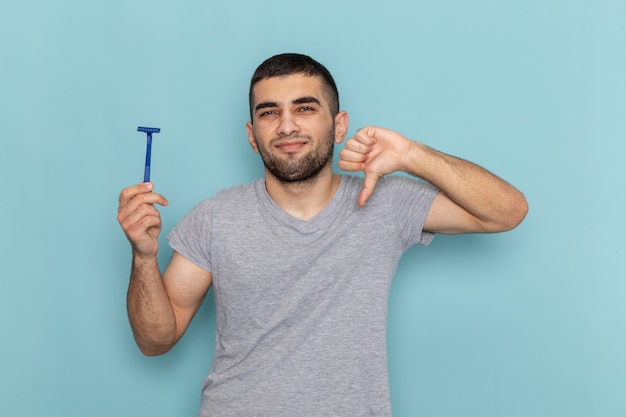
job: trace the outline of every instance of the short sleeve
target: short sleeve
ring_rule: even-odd
[[[430,244],[436,234],[423,230],[424,225],[432,204],[439,191],[435,186],[424,180],[399,176],[394,176],[385,178],[392,183],[390,185],[391,193],[390,200],[394,206],[389,208],[389,213],[393,213],[393,219],[400,237],[406,248],[416,244],[426,245]]]
[[[211,272],[211,232],[213,220],[213,203],[211,199],[207,199],[198,204],[184,216],[181,220],[168,235],[169,244],[171,248],[195,264],[208,271]]]

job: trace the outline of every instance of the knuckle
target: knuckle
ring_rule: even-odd
[[[131,195],[131,189],[129,188],[125,188],[127,189],[123,189],[120,194],[120,201],[129,199]]]

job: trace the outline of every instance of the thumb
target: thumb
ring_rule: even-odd
[[[360,207],[364,207],[366,202],[372,194],[380,177],[379,175],[371,172],[366,172],[363,187],[360,193],[358,201]]]

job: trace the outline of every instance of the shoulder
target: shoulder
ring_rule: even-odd
[[[238,207],[246,204],[250,202],[252,197],[255,197],[258,188],[262,186],[263,181],[261,178],[250,183],[242,184],[227,188],[222,189],[218,191],[212,196],[198,203],[194,209],[203,211],[212,209],[218,207]]]
[[[387,175],[378,180],[375,191],[370,199],[375,198],[387,200],[401,197],[407,195],[425,194],[430,195],[438,193],[438,189],[430,183],[419,178],[400,175]],[[344,175],[343,177],[348,189],[360,191],[363,186],[364,179],[362,177],[350,175]]]
[[[242,184],[222,189],[218,191],[212,196],[200,201],[188,212],[187,216],[209,216],[216,207],[241,207],[246,201],[250,201],[250,195],[255,193],[258,186],[257,182],[263,182],[259,179],[247,184]]]
[[[381,186],[381,188],[401,188],[405,187],[432,188],[433,186],[426,181],[416,177],[401,175],[387,175],[379,179],[377,186]],[[352,188],[357,188],[362,187],[364,179],[362,176],[342,174],[342,181]]]
[[[256,191],[259,187],[263,187],[264,181],[263,179],[258,179],[249,183],[241,184],[231,187],[219,190],[211,199],[221,201],[237,200],[241,198],[245,198],[247,196],[251,193],[256,193]]]

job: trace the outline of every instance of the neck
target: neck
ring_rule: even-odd
[[[266,188],[270,198],[286,212],[292,216],[301,220],[309,220],[319,213],[332,199],[339,186],[340,180],[340,175],[332,173],[332,167],[330,164],[313,178],[304,181],[292,182],[284,182],[279,180],[266,170]]]

